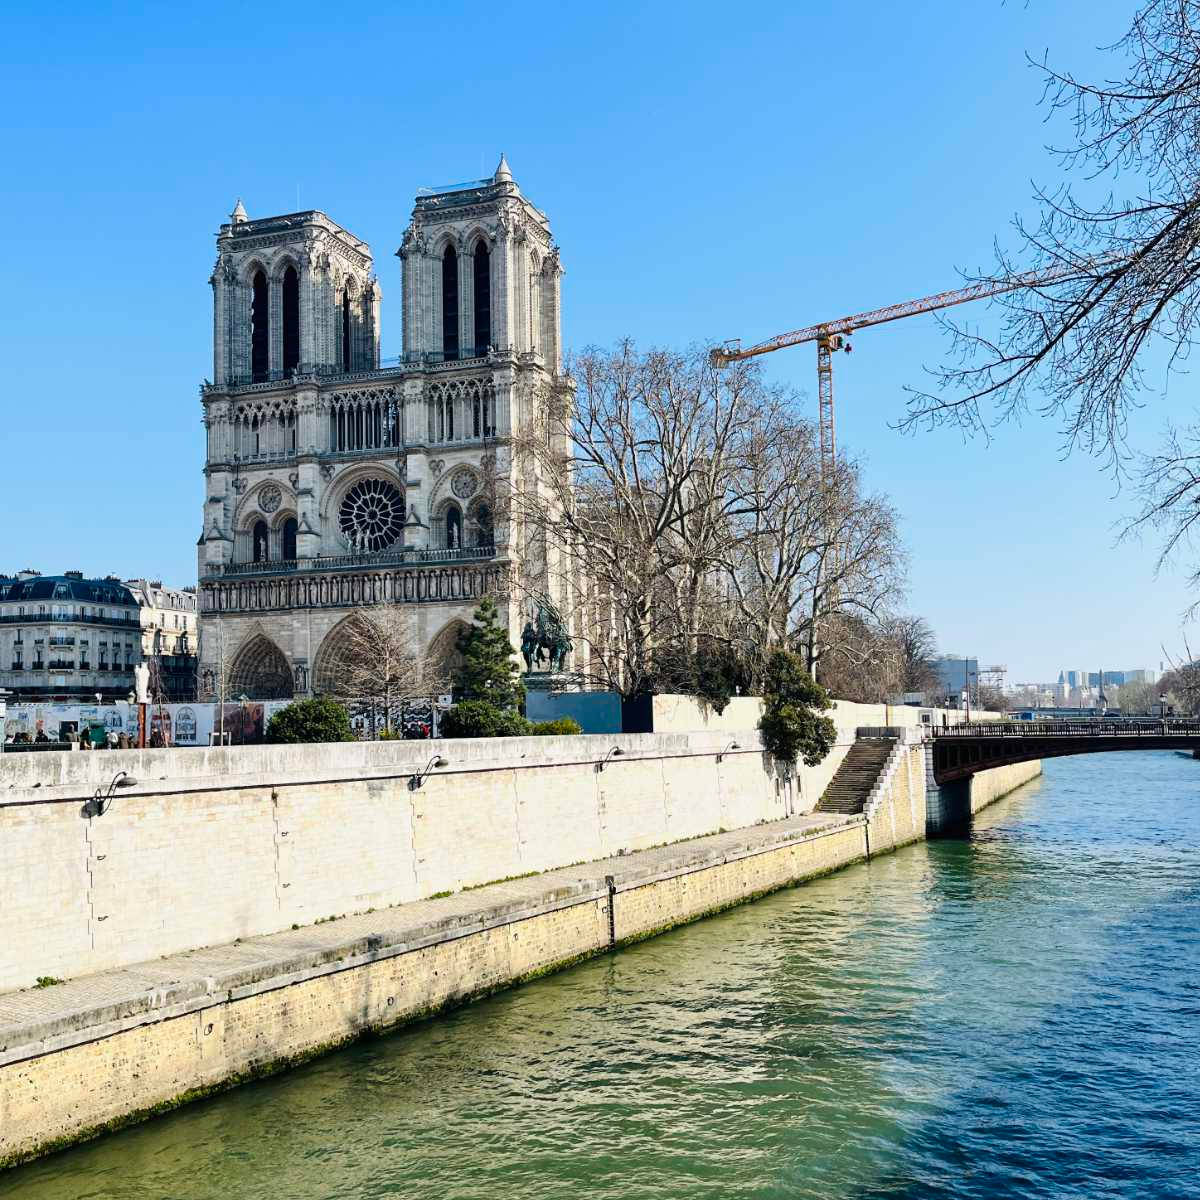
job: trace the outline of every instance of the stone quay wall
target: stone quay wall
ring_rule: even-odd
[[[0,791],[0,839],[7,903],[0,907],[1,966],[23,988],[37,975],[70,975],[65,984],[0,994],[0,1168],[286,1067],[375,1030],[385,1030],[921,838],[928,824],[926,758],[919,731],[901,731],[861,816],[786,813],[796,794],[748,735],[698,734],[438,743],[449,762],[414,789],[408,783],[428,765],[429,742],[348,746],[39,756],[72,760],[42,768],[72,781]],[[80,812],[91,785],[125,761],[141,781],[99,818]],[[999,797],[1041,767],[1034,764],[981,774],[978,802]],[[178,775],[157,780],[152,772],[178,761]]]
[[[280,931],[335,916],[405,904],[441,893],[784,818],[797,808],[795,781],[775,772],[754,733],[742,733],[734,750],[724,733],[505,739],[3,756],[0,760],[0,871],[0,991],[33,985],[38,977],[69,978],[192,949]],[[87,816],[84,805],[122,769],[138,779],[131,789],[118,788],[104,816]],[[445,755],[448,766],[428,769],[433,754]]]

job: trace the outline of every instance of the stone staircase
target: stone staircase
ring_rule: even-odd
[[[856,740],[839,767],[816,808],[816,812],[849,815],[861,815],[872,788],[878,779],[897,739],[887,737],[873,737]]]

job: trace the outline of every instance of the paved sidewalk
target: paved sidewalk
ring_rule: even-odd
[[[336,919],[301,928],[192,951],[79,978],[46,988],[0,993],[0,1066],[218,1004],[399,954],[594,899],[607,894],[610,875],[618,892],[661,878],[730,861],[861,822],[861,818],[814,813],[459,892],[454,895]]]

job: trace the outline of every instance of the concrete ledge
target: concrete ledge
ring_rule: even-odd
[[[427,946],[469,936],[626,891],[759,854],[862,824],[861,819],[824,816],[795,818],[484,887],[376,912],[344,917],[289,932],[242,940],[229,945],[193,951],[73,980],[52,987],[0,994],[0,1066],[19,1062],[134,1028],[417,950]]]

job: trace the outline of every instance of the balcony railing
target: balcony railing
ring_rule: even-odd
[[[296,572],[334,570],[357,567],[410,566],[420,564],[483,561],[495,557],[496,551],[494,546],[483,547],[435,549],[412,549],[298,559],[216,565],[209,567],[209,573],[229,576],[286,574]]]
[[[205,389],[218,390],[257,386],[263,388],[282,385],[308,378],[329,378],[373,374],[392,374],[424,366],[439,366],[486,361],[494,354],[511,355],[511,348],[497,351],[495,347],[464,347],[456,354],[449,355],[442,352],[412,352],[380,358],[377,365],[301,364],[297,368],[231,376],[220,387],[206,382]]]
[[[121,617],[83,616],[45,613],[41,614],[7,614],[0,614],[0,623],[32,625],[55,623],[66,623],[92,625],[98,624],[134,628],[140,628],[140,617]]]

